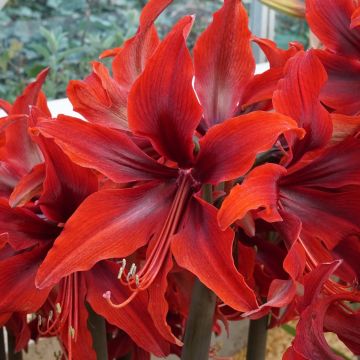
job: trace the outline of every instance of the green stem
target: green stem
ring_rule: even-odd
[[[182,360],[191,360],[195,359],[200,360],[208,360],[209,356],[209,352],[215,307],[216,303],[216,295],[196,278],[192,291],[192,295],[189,316],[186,326],[184,344],[181,357]],[[203,199],[212,204],[212,185],[204,185],[203,190]]]
[[[4,329],[2,326],[0,329],[0,360],[6,360],[5,346]]]
[[[195,359],[200,360],[208,360],[209,356],[209,351],[213,322],[214,311],[215,309],[216,297],[214,293],[201,283],[199,279],[196,279],[192,292],[192,297],[189,316],[187,323],[183,348],[181,358],[183,360],[191,360]]]
[[[16,352],[15,353],[16,341],[15,335],[14,337],[8,329],[8,360],[22,360],[22,351]]]
[[[88,304],[87,307],[89,314],[88,323],[88,327],[92,335],[93,343],[93,347],[95,351],[97,356],[97,360],[108,360],[107,340],[106,335],[106,329],[105,320],[99,315],[95,313]]]
[[[264,360],[266,353],[267,330],[268,320],[268,316],[264,316],[264,317],[257,320],[251,320],[249,329],[248,338],[247,351],[246,360]]]

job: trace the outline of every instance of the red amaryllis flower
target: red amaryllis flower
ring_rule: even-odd
[[[332,124],[329,116],[317,99],[326,77],[323,67],[312,52],[298,54],[289,61],[286,74],[274,96],[274,105],[276,109],[296,119],[299,125],[305,128],[307,132],[302,140],[288,138],[288,142],[291,146],[291,154],[283,165],[267,164],[255,168],[245,179],[241,185],[236,185],[225,199],[219,212],[219,220],[223,230],[240,218],[262,219],[273,224],[282,237],[288,250],[288,255],[284,261],[284,268],[290,276],[290,281],[281,283],[288,286],[286,291],[282,288],[275,288],[279,284],[277,279],[269,290],[268,301],[264,306],[285,306],[295,294],[295,280],[301,280],[305,264],[304,260],[306,254],[306,269],[311,270],[320,263],[334,259],[332,251],[341,241],[352,235],[359,234],[360,224],[358,215],[360,195],[360,165],[359,161],[360,149],[360,140],[352,136],[344,139],[331,146],[327,146],[331,136]],[[254,223],[248,220],[245,228],[248,234],[255,234]]]
[[[226,303],[241,311],[253,309],[257,304],[254,294],[234,265],[232,257],[233,232],[229,229],[221,232],[217,224],[215,207],[201,199],[198,193],[203,184],[215,184],[236,178],[246,173],[253,164],[256,154],[270,148],[281,134],[290,130],[303,134],[288,117],[273,113],[256,112],[228,120],[210,129],[204,137],[198,139],[195,131],[201,119],[202,110],[192,87],[193,69],[190,55],[186,47],[185,40],[192,24],[192,17],[184,17],[159,46],[130,92],[128,110],[130,128],[137,135],[147,138],[161,157],[157,162],[145,153],[124,133],[67,117],[61,117],[55,122],[43,122],[36,127],[44,136],[53,137],[55,141],[72,160],[83,166],[93,168],[119,183],[134,181],[139,182],[132,188],[99,191],[88,198],[70,219],[38,272],[37,283],[40,289],[55,283],[63,277],[75,272],[89,269],[102,259],[125,258],[147,244],[146,261],[142,264],[133,264],[129,270],[125,270],[125,260],[118,276],[133,292],[129,301],[144,290],[148,290],[151,311],[156,324],[168,340],[175,341],[166,324],[167,303],[164,298],[167,283],[166,276],[172,267],[173,257],[179,265],[193,273]]]
[[[43,155],[45,176],[42,184],[26,203],[24,208],[10,208],[5,199],[0,201],[0,232],[4,239],[0,255],[0,291],[3,295],[0,301],[0,313],[25,312],[35,312],[40,316],[37,331],[40,336],[58,336],[69,358],[82,359],[85,352],[90,360],[96,357],[92,347],[92,340],[87,326],[88,312],[85,306],[86,300],[94,310],[102,315],[114,325],[126,331],[138,345],[162,357],[169,353],[170,347],[157,331],[149,315],[146,311],[147,297],[142,295],[137,298],[133,305],[120,314],[103,300],[102,293],[109,288],[113,288],[112,282],[116,281],[113,274],[113,264],[100,263],[88,273],[74,273],[60,280],[55,286],[40,290],[35,287],[35,276],[39,267],[67,219],[87,196],[98,189],[98,177],[93,171],[74,164],[51,139],[47,139],[39,135],[32,138],[37,144]],[[38,108],[32,108],[28,121],[34,126],[40,117],[47,118]],[[114,289],[114,297],[119,301],[125,300],[131,294],[127,288]],[[143,326],[142,332],[146,336],[139,336],[137,326]],[[26,182],[21,179],[16,187],[22,187]]]
[[[336,333],[341,340],[345,343],[354,354],[360,354],[360,344],[359,340],[360,332],[360,313],[357,307],[360,300],[360,292],[355,290],[343,291],[339,293],[332,293],[328,286],[330,276],[334,273],[341,263],[341,261],[333,261],[335,262],[321,264],[313,271],[305,276],[304,281],[304,295],[300,300],[297,306],[300,316],[296,331],[296,336],[291,346],[284,355],[284,360],[320,360],[324,359],[341,360],[342,358],[334,353],[329,346],[324,337],[323,332],[328,331]]]
[[[360,105],[357,95],[360,90],[360,28],[356,26],[357,15],[359,12],[359,5],[356,1],[350,0],[306,0],[306,16],[311,29],[324,45],[326,50],[318,50],[317,53],[328,73],[330,79],[323,89],[321,99],[329,108],[341,113],[351,115],[359,113]]]
[[[273,42],[262,39],[255,39],[269,59],[271,68],[263,74],[254,75],[255,63],[250,44],[251,34],[248,28],[248,16],[240,0],[226,0],[223,7],[214,14],[214,20],[197,41],[194,48],[194,57],[195,75],[194,86],[204,110],[203,118],[199,126],[199,131],[204,132],[213,125],[244,112],[271,108],[271,97],[278,81],[282,76],[282,69],[287,60],[302,47],[298,44],[292,43],[288,51],[278,49]],[[117,129],[128,130],[127,102],[130,89],[135,80],[143,71],[147,62],[160,43],[153,24],[158,15],[170,4],[171,0],[156,0],[148,3],[143,10],[140,19],[140,26],[135,36],[125,42],[124,47],[105,52],[102,56],[115,56],[112,65],[113,79],[105,66],[97,62],[93,62],[93,73],[82,81],[71,81],[68,87],[67,94],[75,109],[85,117],[89,122]]]

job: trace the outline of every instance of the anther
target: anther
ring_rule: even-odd
[[[60,303],[56,303],[55,307],[56,309],[56,311],[59,315],[62,311],[62,309]]]
[[[128,274],[127,275],[127,281],[128,281],[133,277],[134,277],[136,272],[136,268],[137,268],[135,264],[133,263],[131,266],[131,267]]]
[[[39,328],[42,324],[42,316],[40,315],[38,315],[38,326]]]
[[[51,310],[49,311],[48,320],[51,321],[53,317],[53,311]]]
[[[69,326],[69,333],[72,339],[76,338],[75,337],[75,329],[71,326]]]
[[[140,283],[139,277],[136,273],[135,278],[136,287],[139,287]]]

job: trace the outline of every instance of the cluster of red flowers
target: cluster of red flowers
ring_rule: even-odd
[[[275,326],[299,318],[295,340],[284,355],[284,359],[340,359],[325,342],[324,331],[334,332],[356,354],[360,354],[360,313],[356,304],[360,299],[358,284],[360,247],[360,6],[354,0],[306,0],[306,14],[310,27],[323,44],[323,49],[305,51],[299,43],[290,43],[288,50],[281,50],[271,41],[254,37],[249,31],[247,14],[240,0],[226,0],[207,29],[199,36],[191,56],[185,42],[195,18],[185,15],[160,42],[153,22],[172,0],[150,0],[142,12],[137,33],[120,48],[105,51],[101,57],[112,57],[112,73],[101,62],[93,62],[93,72],[85,79],[70,82],[66,93],[75,108],[87,121],[62,115],[52,119],[42,89],[48,70],[43,70],[12,105],[1,99],[0,104],[7,114],[0,121],[0,323],[16,335],[17,349],[25,348],[29,339],[56,335],[61,340],[65,358],[73,359],[96,359],[87,323],[90,308],[105,319],[110,360],[131,352],[133,359],[148,359],[150,355],[180,354],[188,316],[192,285],[196,278],[217,295],[214,324],[247,318],[257,319],[271,313],[270,325]],[[254,76],[255,64],[251,49],[252,42],[256,43],[269,59],[270,70]]]

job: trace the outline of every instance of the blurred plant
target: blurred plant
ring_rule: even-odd
[[[305,1],[303,0],[261,0],[262,3],[273,8],[274,9],[282,12],[288,15],[303,18],[305,17]]]

